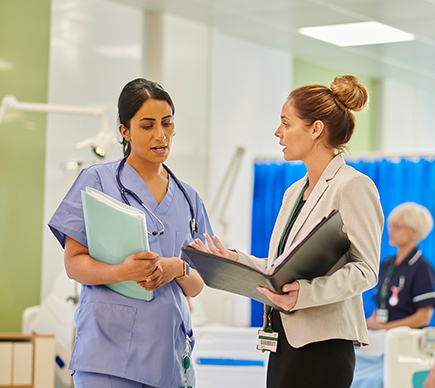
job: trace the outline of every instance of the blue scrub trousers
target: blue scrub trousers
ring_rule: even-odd
[[[113,376],[89,372],[75,371],[73,375],[73,379],[75,388],[156,388],[151,386],[130,380]]]

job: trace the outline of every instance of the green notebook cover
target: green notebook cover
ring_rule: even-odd
[[[91,257],[99,261],[114,265],[120,264],[131,254],[145,251],[149,251],[145,214],[140,210],[125,204],[93,188],[86,187],[86,191],[82,191],[82,201],[89,253]],[[106,284],[106,286],[114,291],[131,298],[141,299],[148,301],[152,299],[154,295],[152,291],[147,291],[137,285],[135,281],[123,281],[123,282],[111,284]]]

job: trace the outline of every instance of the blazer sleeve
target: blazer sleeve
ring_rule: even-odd
[[[256,256],[249,255],[240,251],[236,250],[238,254],[238,262],[249,266],[263,272],[266,270],[267,266],[267,258],[263,259],[255,257]]]
[[[381,206],[377,189],[371,179],[364,175],[358,174],[347,179],[343,179],[337,182],[331,193],[335,197],[334,202],[338,205],[351,245],[345,259],[345,264],[340,268],[330,275],[316,278],[311,281],[299,280],[300,288],[297,303],[292,310],[296,310],[336,303],[355,296],[375,286],[377,282],[380,258],[380,243],[384,220],[383,212]],[[316,206],[322,206],[321,202]]]

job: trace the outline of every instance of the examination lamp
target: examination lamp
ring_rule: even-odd
[[[19,102],[14,95],[6,95],[3,99],[0,108],[0,124],[7,109],[8,110],[18,110],[23,111],[46,112],[68,114],[93,116],[100,120],[101,124],[101,130],[93,137],[86,138],[75,145],[75,149],[81,149],[90,146],[95,154],[103,159],[109,147],[116,142],[116,138],[110,128],[109,120],[105,110],[101,108],[66,105],[61,105],[37,103]]]

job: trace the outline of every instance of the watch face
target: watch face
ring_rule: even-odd
[[[190,276],[190,266],[186,261],[186,276]]]

